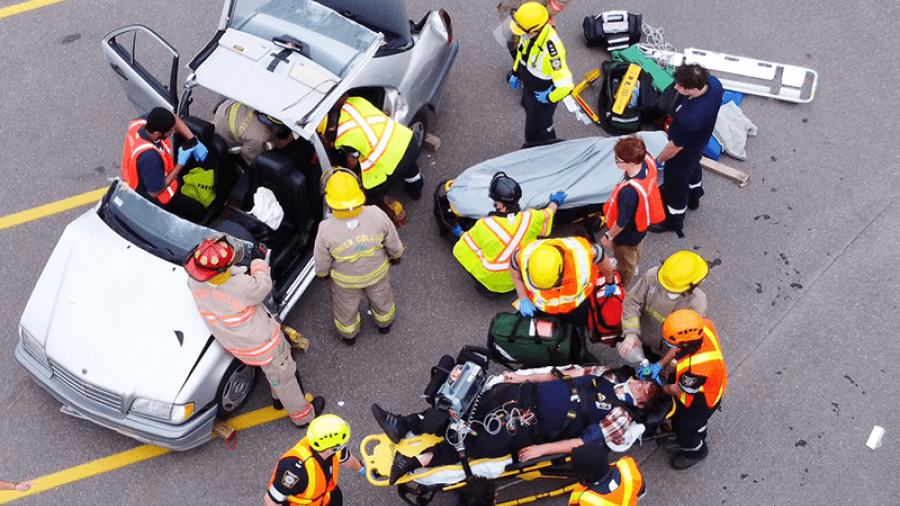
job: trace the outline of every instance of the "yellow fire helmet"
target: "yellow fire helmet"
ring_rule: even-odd
[[[545,290],[556,286],[559,284],[563,274],[563,257],[560,251],[551,245],[541,244],[533,251],[528,260],[527,273],[532,284],[538,289]]]
[[[660,268],[657,274],[658,281],[665,290],[671,293],[684,293],[696,286],[707,276],[709,269],[705,260],[697,254],[690,251],[679,251],[669,257]]]
[[[549,14],[546,8],[538,2],[527,2],[516,10],[510,23],[510,28],[514,34],[521,36],[541,29],[546,25],[549,20]]]
[[[317,452],[322,452],[332,448],[345,446],[349,441],[350,437],[350,427],[343,419],[333,414],[322,414],[314,419],[309,426],[306,437],[309,442],[311,448]]]
[[[349,218],[357,215],[362,211],[362,207],[365,203],[365,195],[362,190],[358,178],[350,170],[340,167],[333,167],[322,176],[325,183],[325,201],[337,218]]]

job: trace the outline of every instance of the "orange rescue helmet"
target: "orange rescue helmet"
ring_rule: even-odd
[[[665,319],[662,329],[663,338],[668,345],[672,347],[678,347],[702,339],[702,333],[704,326],[702,317],[695,311],[688,309],[674,311]]]

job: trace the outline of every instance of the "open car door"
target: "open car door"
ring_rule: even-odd
[[[139,114],[145,114],[155,107],[163,107],[174,112],[178,102],[177,79],[179,60],[179,53],[155,32],[142,25],[131,25],[117,29],[105,36],[101,44],[101,49],[124,89],[128,99],[135,107]]]

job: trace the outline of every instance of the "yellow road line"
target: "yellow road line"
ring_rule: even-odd
[[[150,445],[145,445],[137,448],[106,457],[38,478],[30,480],[33,484],[28,492],[0,491],[0,504],[6,504],[28,496],[38,494],[68,484],[112,471],[169,453],[169,450]],[[284,410],[277,411],[270,406],[228,420],[224,423],[236,430],[244,430],[288,416]]]
[[[0,218],[0,230],[8,228],[39,219],[58,213],[95,202],[101,198],[107,190],[107,188],[102,188],[93,191],[34,208],[17,213],[5,216]]]
[[[63,2],[67,0],[33,0],[2,8],[0,8],[0,19],[33,10],[50,5]]]

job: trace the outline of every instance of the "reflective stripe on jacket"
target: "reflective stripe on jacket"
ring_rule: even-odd
[[[643,484],[643,479],[641,473],[632,457],[627,456],[620,459],[615,463],[615,467],[620,471],[621,479],[617,489],[607,494],[601,494],[579,483],[575,487],[569,499],[568,506],[636,506]]]
[[[522,276],[529,298],[538,310],[551,314],[566,314],[574,310],[591,295],[600,270],[594,263],[594,248],[585,238],[576,237],[538,240],[533,241],[520,251],[516,260],[521,270]],[[528,260],[532,253],[541,245],[549,245],[559,248],[563,256],[563,272],[561,286],[542,290],[533,285],[527,272]]]
[[[124,146],[122,163],[123,179],[133,190],[137,190],[139,183],[139,173],[137,165],[137,160],[140,154],[152,149],[158,154],[164,164],[164,174],[167,175],[173,170],[175,165],[172,152],[171,141],[163,138],[158,145],[142,137],[139,132],[147,123],[146,119],[135,119],[129,125]],[[178,180],[176,179],[156,198],[163,204],[168,203],[178,190]]]
[[[657,169],[655,159],[647,154],[644,163],[647,168],[647,176],[643,178],[629,178],[617,184],[613,191],[609,201],[603,205],[603,212],[606,217],[606,221],[609,226],[615,223],[618,217],[618,210],[617,199],[619,192],[628,185],[635,189],[638,195],[638,203],[634,219],[637,232],[645,232],[650,224],[662,222],[665,218],[665,212],[660,191],[658,187]]]
[[[704,318],[703,343],[696,353],[681,358],[676,364],[676,384],[684,373],[706,377],[705,381],[698,391],[703,393],[708,407],[713,408],[719,404],[727,384],[727,372],[719,341],[711,320]],[[694,397],[694,394],[682,393],[678,398],[685,407],[690,407]]]
[[[326,478],[322,469],[314,457],[307,438],[305,437],[283,455],[280,460],[293,457],[298,458],[302,463],[307,475],[307,489],[299,494],[288,496],[288,502],[293,505],[326,506],[330,501],[330,493],[336,488],[339,474],[341,452],[337,452],[330,458],[332,462],[332,474],[330,479]],[[271,487],[277,477],[277,466],[268,485]]]
[[[406,152],[413,137],[413,132],[408,127],[396,122],[376,107],[361,97],[349,97],[341,110],[335,144],[336,148],[349,147],[360,153],[359,163],[362,174],[362,182],[365,189],[373,188],[384,182],[394,171]]]
[[[491,215],[478,220],[473,227],[463,234],[454,246],[453,253],[455,257],[466,270],[481,283],[493,291],[500,293],[509,292],[515,288],[509,273],[509,261],[516,249],[531,242],[538,237],[547,235],[552,227],[553,216],[547,208],[541,210],[526,210],[519,213],[502,216]]]
[[[538,35],[532,40],[525,36],[520,37],[515,61],[513,65],[513,72],[518,74],[525,82],[532,81],[544,82],[545,86],[536,89],[541,90],[548,88],[551,84],[555,89],[549,96],[550,102],[557,102],[561,100],[571,92],[574,86],[572,75],[567,65],[565,49],[554,28],[548,22]],[[527,72],[521,72],[521,67]]]

